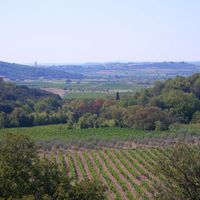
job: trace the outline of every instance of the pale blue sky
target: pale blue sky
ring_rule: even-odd
[[[24,63],[38,61],[38,63],[51,62],[64,62],[68,63],[77,62],[85,62],[128,61],[167,61],[171,60],[178,61],[183,61],[200,60],[200,0],[0,0],[0,60]]]

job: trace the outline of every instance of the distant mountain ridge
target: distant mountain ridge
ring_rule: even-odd
[[[80,79],[84,77],[82,74],[76,73],[72,73],[58,70],[49,68],[38,67],[34,67],[32,66],[19,64],[11,63],[0,61],[0,76],[8,78],[12,80],[24,80],[28,79],[32,80],[40,78],[53,79],[60,78],[65,79],[71,78]]]

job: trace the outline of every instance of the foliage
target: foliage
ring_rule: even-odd
[[[69,128],[90,128],[109,127],[136,128],[146,130],[166,130],[172,124],[176,122],[184,123],[197,122],[197,114],[194,114],[200,111],[200,94],[198,88],[200,81],[200,74],[196,74],[187,78],[179,76],[173,79],[170,79],[164,82],[156,82],[152,88],[144,89],[137,93],[128,99],[119,97],[117,102],[114,98],[101,99],[103,98],[89,99],[62,99],[58,96],[36,89],[30,89],[24,86],[19,86],[1,81],[0,86],[0,114],[0,128],[21,127],[26,127],[38,125],[45,125],[52,124],[67,123]],[[118,92],[116,96],[120,96]]]
[[[106,198],[106,188],[102,184],[98,182],[88,181],[87,180],[80,183],[74,179],[72,182],[71,178],[67,177],[66,173],[60,170],[59,169],[58,164],[46,158],[40,160],[35,144],[27,137],[20,135],[15,135],[9,134],[5,139],[0,147],[0,198],[11,199],[45,199],[54,200],[58,199],[62,200],[67,199],[71,200],[82,199],[91,199],[98,200]]]
[[[170,200],[183,199],[188,199],[199,200],[200,194],[200,147],[194,147],[186,144],[182,144],[175,147],[164,156],[159,157],[158,167],[156,169],[157,173],[162,175],[166,178],[162,183],[157,185],[157,192],[154,199]]]
[[[129,116],[131,117],[128,117],[127,121],[129,125],[129,126],[134,127],[139,129],[148,130],[154,130],[159,127],[160,130],[167,130],[169,125],[175,121],[172,116],[168,113],[163,111],[160,109],[156,107],[137,107],[138,109],[134,112],[135,113]]]

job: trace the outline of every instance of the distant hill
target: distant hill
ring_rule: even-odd
[[[108,63],[88,63],[80,65],[58,65],[50,66],[51,69],[63,71],[70,73],[75,72],[80,73],[86,76],[94,77],[95,76],[102,77],[109,76],[109,80],[111,75],[112,76],[124,76],[122,77],[132,76],[136,77],[137,76],[141,77],[142,74],[142,76],[153,77],[159,75],[164,78],[168,78],[173,77],[177,75],[184,76],[189,76],[193,74],[194,73],[200,72],[200,65],[198,65],[198,62],[193,63],[183,62],[126,62],[122,63],[118,62],[112,62]]]
[[[42,99],[50,99],[48,98],[54,99],[57,101],[61,101],[61,99],[59,96],[46,91],[44,91],[40,89],[32,89],[25,86],[18,86],[13,83],[7,82],[0,80],[0,112],[2,111],[6,113],[8,113],[12,111],[15,107],[21,107],[26,106],[31,107],[28,109],[31,109],[35,103],[39,102]]]
[[[80,79],[84,77],[82,74],[76,73],[71,73],[54,69],[47,68],[41,67],[36,67],[25,65],[17,64],[13,63],[9,63],[0,61],[0,76],[8,78],[12,80],[23,80],[30,79],[32,80],[40,78],[50,79],[73,78]]]

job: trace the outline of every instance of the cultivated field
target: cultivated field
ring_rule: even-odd
[[[80,148],[96,149],[104,147],[109,148],[125,148],[123,149],[151,146],[149,147],[167,146],[182,142],[193,143],[200,143],[200,124],[180,125],[175,126],[168,131],[146,131],[128,128],[109,128],[73,129],[69,129],[68,124],[58,124],[56,125],[37,126],[25,128],[12,128],[0,129],[0,141],[6,133],[22,134],[29,136],[40,145],[45,149],[50,149],[54,146],[55,147],[61,147],[64,149],[82,149]]]
[[[0,129],[0,139],[7,133],[23,134],[31,136],[40,146],[40,153],[41,157],[46,157],[58,163],[60,168],[71,177],[81,180],[86,179],[94,179],[102,182],[108,189],[108,199],[125,200],[148,200],[152,199],[156,185],[162,183],[166,179],[155,170],[159,160],[159,156],[164,156],[171,151],[172,145],[181,142],[187,142],[195,144],[200,142],[200,130],[199,125],[194,125],[179,127],[178,130],[162,132],[156,131],[145,131],[121,128],[78,129],[68,129],[66,125],[59,124],[61,125],[51,125],[26,128]]]
[[[129,149],[112,149],[90,150],[69,150],[67,151],[59,149],[55,151],[48,151],[41,153],[44,155],[55,161],[60,163],[60,168],[73,178],[78,178],[79,180],[88,179],[95,179],[99,180],[108,187],[108,193],[109,199],[119,199],[123,200],[128,199],[132,200],[145,199],[151,199],[156,185],[165,179],[161,176],[155,176],[155,168],[157,161],[157,157],[170,150],[169,148],[161,149],[163,148],[139,148],[135,150]]]

